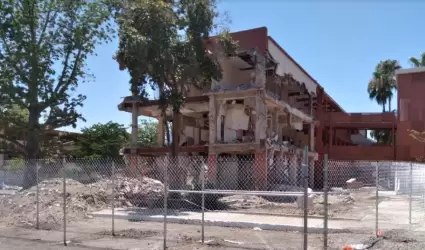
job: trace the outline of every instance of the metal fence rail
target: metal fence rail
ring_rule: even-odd
[[[379,236],[382,230],[395,227],[412,229],[424,225],[425,165],[416,163],[394,162],[342,161],[328,160],[327,156],[315,161],[307,156],[307,148],[301,155],[265,154],[243,157],[221,156],[214,160],[201,156],[161,157],[145,157],[118,159],[102,159],[18,160],[4,161],[0,167],[0,222],[12,225],[63,231],[63,244],[68,245],[67,232],[74,221],[81,221],[101,210],[110,211],[110,234],[115,237],[121,226],[116,220],[117,211],[127,213],[130,220],[153,220],[162,222],[163,248],[167,249],[169,226],[178,223],[200,224],[199,236],[199,240],[203,245],[209,237],[210,228],[218,226],[235,227],[251,227],[255,225],[271,230],[282,230],[289,226],[303,234],[299,248],[308,249],[309,232],[319,232],[323,233],[323,247],[327,250],[330,221],[350,220],[349,224]],[[221,222],[219,217],[224,215],[231,219]],[[268,226],[267,217],[274,222]],[[398,221],[393,220],[395,210]]]

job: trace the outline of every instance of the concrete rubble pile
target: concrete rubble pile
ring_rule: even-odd
[[[66,201],[67,221],[73,221],[89,217],[90,212],[111,208],[112,186],[112,179],[103,179],[97,182],[86,185],[71,179],[66,179]],[[164,187],[161,182],[150,178],[135,179],[124,177],[117,177],[115,180],[115,195],[117,207],[137,205],[152,204],[152,201],[162,200]],[[31,188],[19,191],[13,194],[0,197],[0,220],[9,224],[34,226],[36,221],[37,195],[37,186]],[[63,195],[63,179],[58,178],[41,181],[38,186],[39,188],[39,209],[40,225],[46,229],[53,229],[59,227],[63,221],[63,206],[64,202]]]
[[[143,177],[141,180],[132,178],[122,177],[117,177],[114,183],[116,187],[115,192],[117,200],[124,206],[131,206],[135,205],[140,206],[148,206],[150,207],[163,200],[164,189],[164,185],[159,181],[151,178]],[[112,184],[112,180],[108,180],[108,184]]]

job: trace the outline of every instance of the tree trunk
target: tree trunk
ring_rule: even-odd
[[[25,189],[33,186],[37,184],[37,173],[36,160],[39,155],[39,119],[38,110],[34,107],[29,107],[29,116],[28,131],[26,143],[26,147],[28,160],[26,166],[24,174],[23,187]]]
[[[171,151],[172,161],[172,165],[171,163],[172,168],[169,172],[170,188],[173,189],[182,189],[184,185],[185,181],[186,174],[181,165],[179,161],[179,147],[181,127],[182,114],[178,111],[173,111],[173,115],[172,138]],[[173,195],[172,198],[178,198],[178,195]]]
[[[177,157],[178,156],[180,136],[181,124],[180,125],[181,117],[181,113],[178,111],[173,111],[173,117],[172,136],[172,147],[171,152],[173,157]]]
[[[391,97],[389,97],[389,112],[392,112],[391,105]]]

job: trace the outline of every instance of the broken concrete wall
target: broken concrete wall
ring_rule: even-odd
[[[222,141],[226,143],[230,143],[243,140],[243,131],[249,129],[250,116],[246,113],[250,112],[246,110],[246,106],[242,104],[231,104],[222,103],[220,106],[217,119],[216,130],[216,137],[217,141]],[[221,137],[223,132],[223,138]]]
[[[242,140],[243,130],[248,130],[249,126],[249,117],[245,111],[245,106],[241,104],[236,104],[232,105],[229,105],[226,112],[224,120],[224,142],[233,142],[237,140],[240,141]]]
[[[283,128],[282,131],[282,136],[286,139],[283,141],[288,141],[289,139],[289,138],[293,140],[294,145],[298,147],[303,147],[304,145],[308,145],[308,140],[309,142],[308,135],[309,134],[304,134],[304,132],[302,131],[298,131],[292,128]]]
[[[235,88],[240,85],[245,84],[250,84],[251,74],[255,70],[251,70],[241,71],[237,66],[236,60],[242,60],[238,58],[232,59],[234,58],[225,58],[220,60],[220,63],[223,70],[223,76],[220,82],[218,84],[221,89],[222,88]],[[217,88],[219,86],[214,86]]]

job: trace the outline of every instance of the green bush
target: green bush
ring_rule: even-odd
[[[23,172],[25,168],[25,160],[21,158],[13,158],[13,159],[8,162],[8,163],[4,168],[5,171],[14,173]]]

